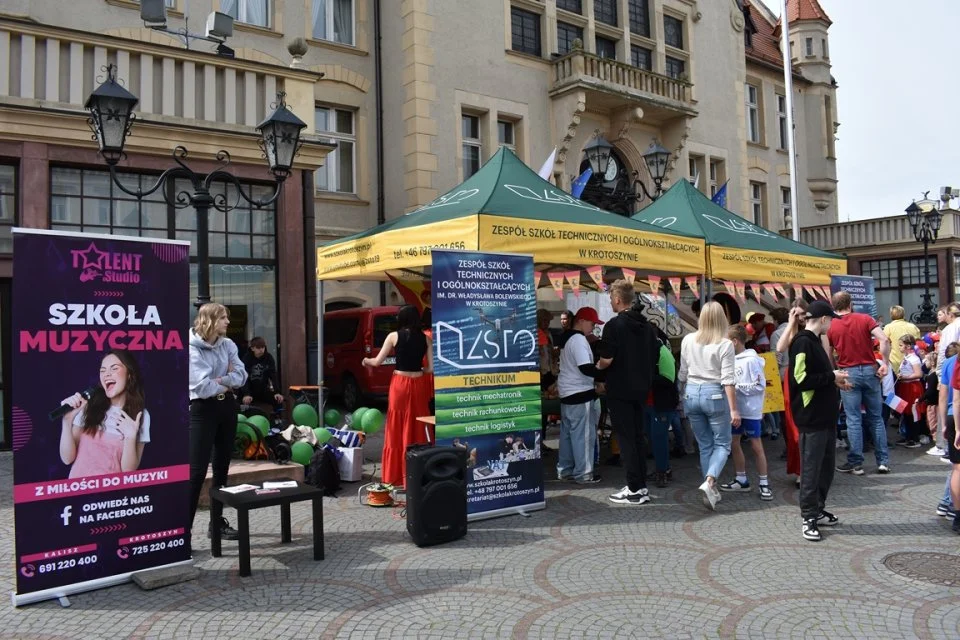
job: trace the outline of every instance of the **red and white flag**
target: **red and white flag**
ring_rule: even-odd
[[[735,283],[731,281],[723,281],[724,286],[727,291],[729,295],[735,299],[737,298],[737,292]]]
[[[803,289],[802,285],[796,284],[792,285],[793,289],[794,297],[798,299],[803,298]]]
[[[659,297],[660,294],[661,276],[657,275],[648,275],[648,280],[651,291],[654,297]]]
[[[777,303],[778,300],[776,289],[773,284],[764,284],[763,287],[766,293]]]
[[[558,297],[562,300],[563,296],[564,272],[549,272],[548,277],[553,288]]]
[[[745,282],[739,281],[735,283],[737,295],[742,302],[746,303]]]
[[[626,268],[622,268],[622,271],[624,279],[631,284],[633,284],[635,280],[636,273],[634,270]]]
[[[535,288],[539,288],[540,279],[541,281],[542,272],[536,271],[534,271],[534,282]]]
[[[570,284],[573,291],[575,297],[579,297],[580,293],[580,273],[579,269],[574,271],[570,271],[565,273],[566,280]]]
[[[689,276],[684,279],[687,285],[693,293],[694,297],[699,298],[698,279],[696,276]]]
[[[779,294],[781,298],[786,299],[789,297],[783,284],[775,283],[772,285]]]
[[[681,291],[682,285],[682,281],[680,277],[669,277],[668,280],[674,296],[679,302]]]
[[[600,290],[606,290],[606,286],[603,279],[603,266],[592,266],[586,268],[587,273],[592,279]]]

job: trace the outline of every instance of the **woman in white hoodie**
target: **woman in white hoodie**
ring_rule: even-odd
[[[200,493],[212,455],[213,475],[213,486],[220,487],[226,484],[236,431],[238,404],[235,392],[247,382],[247,374],[235,343],[225,336],[229,324],[228,311],[222,304],[208,303],[201,306],[189,335],[189,356],[190,442],[191,526],[197,509]],[[219,523],[210,522],[209,537],[213,526],[220,526],[222,539],[237,540],[237,531],[230,526],[224,517]]]
[[[747,336],[744,326],[738,324],[730,326],[727,336],[733,344],[735,352],[736,398],[741,417],[741,425],[732,429],[732,455],[736,474],[734,480],[720,485],[721,491],[749,492],[751,488],[746,473],[746,462],[741,443],[741,437],[745,435],[750,441],[757,467],[760,500],[773,500],[773,494],[769,487],[767,463],[761,437],[766,384],[764,360],[752,349],[745,348]]]

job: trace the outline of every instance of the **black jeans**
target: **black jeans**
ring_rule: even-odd
[[[646,432],[645,421],[645,406],[646,394],[642,399],[635,401],[626,401],[608,397],[606,402],[619,443],[621,451],[621,460],[625,470],[627,484],[630,491],[635,492],[646,487],[646,450],[644,438]]]
[[[836,449],[835,431],[832,427],[816,431],[800,432],[799,439],[802,472],[800,480],[799,503],[803,520],[816,518],[824,508],[826,499],[835,473]]]
[[[213,487],[220,487],[226,485],[230,461],[235,441],[238,407],[235,396],[227,395],[224,400],[209,399],[191,401],[190,406],[190,478],[191,498],[190,509],[192,525],[198,505],[200,494],[212,456],[213,476]]]

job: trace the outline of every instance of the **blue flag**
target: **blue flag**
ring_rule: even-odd
[[[726,208],[727,200],[727,182],[725,182],[720,189],[718,189],[711,199],[714,203],[722,207]]]
[[[592,169],[588,167],[572,184],[571,189],[571,195],[574,197],[579,199],[588,182],[593,174]]]

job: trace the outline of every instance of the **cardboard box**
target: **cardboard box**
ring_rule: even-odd
[[[363,466],[363,451],[362,447],[350,448],[339,448],[339,450],[343,455],[338,459],[339,471],[341,480],[347,482],[356,482],[362,480]]]

